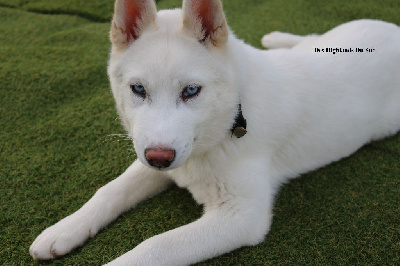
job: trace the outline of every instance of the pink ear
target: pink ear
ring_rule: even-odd
[[[211,44],[215,46],[220,46],[227,42],[229,32],[221,2],[220,0],[183,0],[183,18],[184,30],[196,38],[201,42],[207,45]]]
[[[128,41],[132,38],[135,40],[139,37],[139,33],[138,24],[141,19],[141,14],[143,13],[144,7],[143,3],[140,3],[140,1],[135,1],[125,0],[125,8],[124,21],[125,27],[127,31],[127,35]]]
[[[143,31],[147,27],[151,25],[155,25],[156,9],[155,4],[153,0],[116,0],[115,5],[114,11],[114,15],[111,28],[110,37],[112,43],[119,48],[123,48],[127,46],[131,41],[137,40]]]

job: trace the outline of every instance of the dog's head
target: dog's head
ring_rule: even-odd
[[[192,155],[199,155],[210,149],[227,137],[236,113],[238,97],[236,78],[233,72],[228,38],[230,34],[225,18],[220,0],[184,0],[182,9],[161,11],[157,13],[154,0],[116,0],[110,35],[112,46],[108,71],[117,108],[123,124],[134,142],[135,149],[139,159],[145,164],[160,169],[172,169],[180,166]]]

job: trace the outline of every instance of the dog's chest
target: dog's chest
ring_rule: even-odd
[[[180,187],[188,189],[197,203],[202,205],[209,206],[220,203],[228,200],[231,196],[229,190],[229,186],[224,182],[224,178],[221,178],[221,173],[215,169],[202,167],[198,169],[195,167],[186,168],[184,167],[174,172],[173,181]]]

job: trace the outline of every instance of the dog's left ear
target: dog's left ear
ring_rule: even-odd
[[[207,46],[212,45],[217,47],[221,47],[227,42],[229,31],[223,10],[222,4],[220,0],[183,0],[183,31]]]

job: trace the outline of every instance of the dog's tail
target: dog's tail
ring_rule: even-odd
[[[305,36],[293,35],[293,34],[274,31],[264,36],[261,41],[263,47],[270,49],[285,48],[292,48],[302,42],[308,40],[314,39],[318,37],[318,35],[309,35]]]

